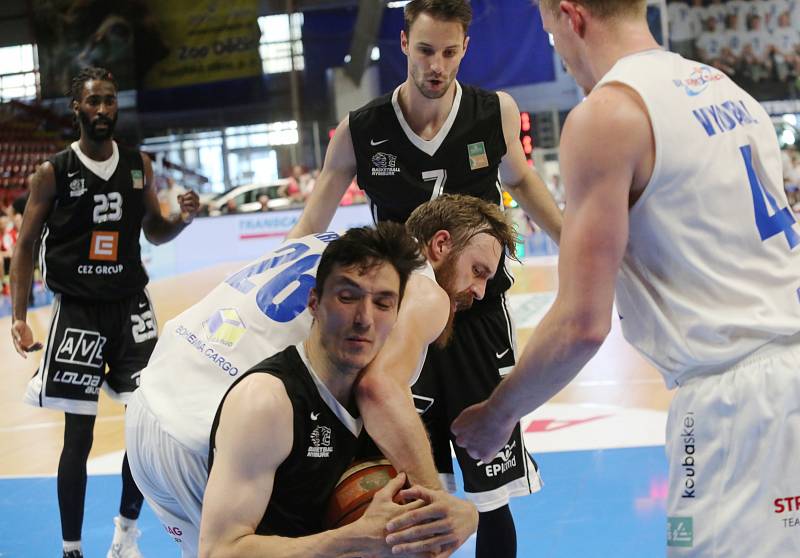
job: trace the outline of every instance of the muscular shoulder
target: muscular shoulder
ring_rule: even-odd
[[[350,118],[351,120],[355,119],[356,123],[358,123],[372,114],[383,109],[391,109],[392,92],[391,92],[374,99],[366,104],[350,112]]]
[[[565,125],[574,128],[593,130],[617,131],[644,128],[649,128],[649,118],[643,100],[632,88],[620,83],[611,83],[594,90],[588,97],[571,112]]]
[[[278,424],[282,426],[291,425],[292,405],[283,382],[278,378],[270,374],[264,373],[252,373],[245,377],[232,388],[225,400],[224,411],[230,416],[232,408],[246,422],[255,421],[264,424]]]
[[[562,138],[562,150],[582,158],[595,158],[597,163],[612,162],[615,155],[634,155],[640,153],[650,145],[651,129],[650,120],[641,98],[633,89],[621,84],[608,84],[592,92],[586,100],[575,108],[568,117],[564,127]],[[603,149],[596,149],[601,144]]]
[[[48,181],[54,184],[55,182],[55,165],[50,161],[46,161],[39,166],[30,178],[31,184],[35,182],[39,183],[43,181]]]

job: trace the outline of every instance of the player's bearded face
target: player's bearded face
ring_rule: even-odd
[[[117,120],[118,113],[115,112],[112,117],[100,114],[92,116],[85,110],[79,109],[78,113],[82,128],[89,137],[91,139],[95,141],[102,141],[112,137]]]
[[[446,346],[452,337],[455,312],[469,308],[473,305],[474,298],[469,290],[457,291],[457,274],[459,254],[450,253],[435,272],[437,282],[447,293],[451,300],[450,313],[446,326],[435,342],[436,346],[441,348]]]

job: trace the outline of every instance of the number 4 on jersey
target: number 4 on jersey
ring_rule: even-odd
[[[739,148],[747,171],[754,207],[756,223],[762,242],[780,233],[785,234],[790,249],[794,249],[800,242],[800,236],[793,228],[796,221],[789,207],[779,208],[775,199],[763,186],[758,177],[753,166],[752,155],[752,149],[750,145],[744,145]],[[773,211],[771,215],[767,207],[767,201]]]

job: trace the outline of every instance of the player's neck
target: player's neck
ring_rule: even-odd
[[[309,362],[315,374],[326,386],[330,392],[343,406],[348,407],[352,395],[352,387],[358,375],[359,370],[343,370],[332,361],[323,347],[320,338],[312,328],[311,336],[304,342],[304,348]]]
[[[441,98],[431,99],[422,95],[410,77],[401,85],[398,97],[398,102],[407,123],[416,134],[424,139],[433,138],[443,126],[449,115],[455,99],[456,91],[456,83],[454,79],[448,90]]]
[[[79,141],[79,146],[82,153],[91,159],[97,161],[104,161],[110,158],[113,153],[113,144],[111,139],[102,140],[98,142],[89,138],[83,133]]]
[[[627,22],[623,21],[615,25],[602,28],[595,32],[587,42],[587,52],[591,53],[590,64],[592,73],[595,83],[599,82],[621,58],[640,52],[660,48],[659,44],[655,41],[646,24],[635,21]]]

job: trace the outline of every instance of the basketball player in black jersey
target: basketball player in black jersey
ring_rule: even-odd
[[[561,226],[561,215],[546,186],[526,162],[519,139],[520,121],[518,106],[508,94],[490,92],[457,83],[456,74],[469,40],[466,34],[472,15],[467,0],[414,0],[405,7],[405,28],[401,35],[401,45],[408,58],[408,79],[394,91],[349,114],[339,125],[326,154],[324,166],[303,214],[289,237],[325,231],[353,175],[368,194],[375,220],[404,221],[416,206],[443,193],[468,194],[501,204],[501,183],[527,213],[557,241]],[[431,347],[421,378],[413,387],[414,399],[431,436],[436,469],[452,478],[449,424],[465,407],[486,399],[515,361],[515,337],[503,295],[513,280],[506,271],[489,283],[485,298],[457,316],[451,344],[443,349]],[[538,489],[539,479],[527,457],[518,425],[503,452],[488,464],[474,460],[460,448],[455,449],[465,480],[465,489],[481,511],[476,556],[506,557],[516,555],[515,529],[508,505],[509,496],[527,494]],[[367,429],[393,464],[401,463],[412,479],[433,487],[438,484],[427,448],[427,441],[404,388],[408,379],[366,374],[358,385],[357,396]]]
[[[148,156],[116,144],[112,138],[117,116],[117,87],[112,75],[102,67],[83,69],[72,81],[72,108],[80,129],[80,140],[44,163],[30,179],[30,194],[11,270],[13,318],[12,339],[17,352],[22,356],[43,346],[35,340],[26,320],[36,238],[41,237],[41,260],[43,277],[48,287],[56,293],[51,323],[40,368],[27,387],[26,402],[65,411],[64,443],[58,469],[58,493],[65,557],[76,558],[83,556],[80,543],[86,483],[86,464],[92,443],[99,388],[104,385],[111,396],[123,403],[137,387],[138,373],[146,364],[156,342],[157,328],[151,303],[145,289],[148,278],[141,261],[139,240],[142,229],[149,241],[157,245],[173,239],[192,219],[200,206],[196,192],[188,192],[180,197],[181,215],[169,221],[162,217],[153,183],[153,170]],[[143,498],[132,479],[126,457],[123,462],[123,490],[114,538],[108,557],[141,557],[136,544],[136,524]]]
[[[386,524],[406,512],[416,511],[416,520],[434,531],[421,539],[436,538],[435,515],[424,515],[426,488],[414,487],[400,494],[414,498],[404,506],[391,501],[406,480],[404,472],[377,494],[362,518],[350,525],[324,532],[322,522],[327,503],[338,481],[357,453],[362,420],[354,417],[352,387],[358,375],[378,354],[396,323],[405,286],[412,271],[424,264],[416,241],[399,225],[387,223],[376,228],[354,228],[328,245],[322,255],[308,305],[314,320],[306,340],[264,360],[232,384],[219,406],[211,432],[209,463],[210,473],[203,502],[199,549],[200,557],[314,556],[392,556],[392,546],[386,542]]]

